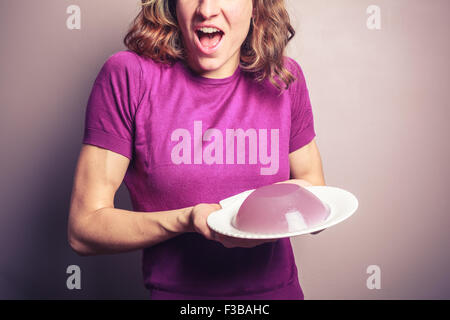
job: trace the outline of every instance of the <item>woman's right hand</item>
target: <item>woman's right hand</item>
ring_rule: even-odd
[[[214,204],[202,203],[197,205],[192,208],[189,221],[190,221],[190,226],[189,231],[193,232],[197,232],[203,235],[206,239],[220,242],[224,247],[229,248],[239,247],[244,248],[251,248],[264,243],[277,241],[279,239],[244,239],[231,237],[227,236],[217,233],[208,226],[207,221],[207,217],[212,213],[222,208],[219,204]]]
[[[188,231],[195,232],[199,233],[209,240],[214,240],[214,231],[208,226],[207,221],[207,217],[212,213],[222,208],[219,204],[211,203],[201,203],[194,206],[190,212],[189,223],[189,227]]]

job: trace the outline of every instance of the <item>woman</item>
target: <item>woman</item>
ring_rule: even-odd
[[[142,8],[124,42],[129,50],[114,53],[104,64],[94,84],[87,106],[83,144],[75,175],[68,229],[70,245],[80,255],[93,255],[143,249],[142,267],[145,285],[151,292],[151,299],[304,299],[289,238],[269,241],[230,238],[214,233],[206,223],[207,216],[220,208],[219,201],[240,192],[266,185],[286,181],[307,185],[324,185],[321,160],[316,144],[312,111],[302,70],[293,59],[283,56],[284,49],[294,33],[282,0],[179,0],[173,1],[143,1]],[[134,212],[114,208],[114,195],[123,180],[130,191]]]

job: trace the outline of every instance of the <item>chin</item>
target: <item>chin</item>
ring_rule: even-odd
[[[204,73],[207,72],[213,72],[219,69],[223,64],[223,62],[219,61],[212,61],[216,59],[207,58],[209,59],[199,59],[198,63],[197,64],[200,72]]]
[[[197,63],[199,67],[206,71],[212,71],[217,69],[221,67],[224,63],[221,58],[205,57],[198,57],[197,59]]]

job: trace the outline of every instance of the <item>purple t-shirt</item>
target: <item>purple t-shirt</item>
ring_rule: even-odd
[[[128,50],[117,52],[107,59],[95,80],[87,106],[83,143],[105,148],[129,158],[130,164],[124,178],[135,211],[148,212],[178,209],[202,203],[217,203],[223,199],[243,191],[290,179],[289,154],[307,144],[315,137],[313,117],[308,91],[302,70],[294,59],[286,57],[286,66],[298,79],[282,95],[268,80],[258,83],[239,67],[227,78],[215,79],[198,76],[180,60],[173,66],[158,63]],[[289,237],[252,248],[226,248],[216,241],[208,240],[198,233],[185,233],[143,250],[142,267],[145,287],[156,292],[209,297],[249,296],[263,294],[267,297],[299,298],[302,293],[298,284],[297,269]]]

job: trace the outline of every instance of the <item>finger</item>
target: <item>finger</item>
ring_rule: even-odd
[[[214,237],[213,241],[214,240],[221,243],[223,246],[226,241],[224,238],[224,235],[223,235],[219,233],[214,233]]]
[[[325,230],[326,229],[324,229],[314,232],[310,233],[314,235],[319,233]]]
[[[204,233],[206,238],[209,240],[214,240],[214,231],[207,226],[204,229]]]
[[[209,227],[205,222],[201,222],[197,227],[199,231],[205,238],[209,240],[213,240],[213,230],[209,228]]]
[[[219,239],[215,239],[218,241],[227,248],[243,247],[242,246],[242,239],[232,237],[221,234],[217,234],[217,238]]]
[[[209,240],[213,240],[213,232],[214,232],[209,226],[207,223],[207,217],[205,216],[197,216],[195,220],[194,221],[194,228],[198,230],[197,232],[202,234],[205,238]]]
[[[237,247],[247,248],[251,248],[264,243],[269,242],[266,240],[257,239],[239,238],[229,237],[225,236],[222,240],[230,245]]]
[[[228,241],[232,243],[236,246],[244,248],[252,248],[265,242],[257,239],[245,239],[237,238],[230,241]]]
[[[213,203],[211,204],[210,204],[213,210],[212,212],[219,210],[222,208],[220,204]]]
[[[222,237],[217,241],[220,243],[226,248],[232,248],[236,246],[230,241]]]

